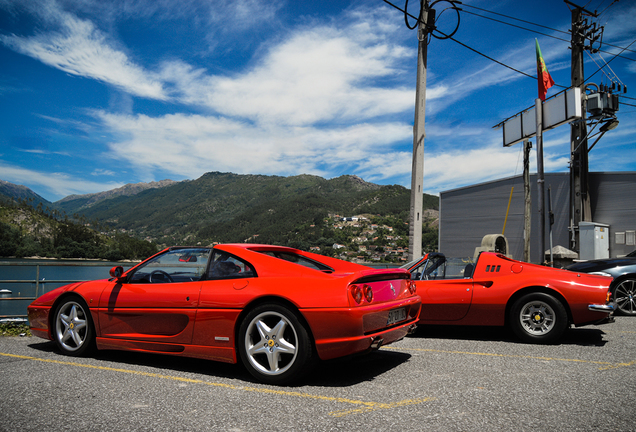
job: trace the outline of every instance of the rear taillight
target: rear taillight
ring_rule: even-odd
[[[353,298],[356,303],[360,304],[364,298],[370,304],[373,300],[373,290],[371,286],[367,284],[359,285],[355,284],[350,286],[350,291]]]
[[[361,303],[363,295],[363,291],[361,287],[358,285],[353,284],[355,285],[351,285],[350,290],[352,296],[356,303]]]
[[[412,295],[415,294],[417,289],[416,284],[414,281],[409,281],[408,286],[409,291]]]
[[[373,299],[373,291],[371,286],[366,284],[363,287],[365,298],[368,303],[371,303]]]

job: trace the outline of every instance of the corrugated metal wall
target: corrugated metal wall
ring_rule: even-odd
[[[509,178],[440,193],[440,220],[439,237],[440,251],[449,256],[472,256],[476,247],[480,246],[483,236],[489,234],[497,234],[502,232],[511,191],[514,186],[505,232],[513,258],[523,260],[524,197],[522,176]],[[616,232],[636,231],[636,171],[623,173],[590,173],[590,193],[592,200],[593,221],[610,225],[610,256],[623,255],[636,249],[634,245],[616,244]],[[549,173],[545,175],[546,216],[548,212],[548,187],[551,187],[552,209],[555,215],[555,222],[553,226],[553,246],[561,245],[569,249],[569,173]],[[542,262],[539,234],[537,175],[530,175],[532,205],[531,236],[530,250],[532,262]],[[546,220],[546,249],[550,247],[549,236],[549,226]]]

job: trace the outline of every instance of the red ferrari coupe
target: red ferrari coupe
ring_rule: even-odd
[[[119,265],[111,270],[111,279],[77,283],[58,288],[39,297],[28,308],[30,327],[34,335],[54,341],[64,354],[75,356],[84,354],[92,348],[142,351],[194,357],[234,363],[240,359],[250,373],[260,381],[273,384],[282,384],[298,378],[318,359],[324,360],[367,351],[399,340],[414,329],[420,313],[421,301],[407,271],[402,269],[379,270],[286,247],[249,244],[235,244],[210,247],[174,247],[166,249],[125,272]]]
[[[475,263],[468,259],[446,258],[442,253],[431,253],[402,267],[410,271],[422,301],[421,324],[460,325],[509,326],[521,340],[533,343],[551,343],[557,341],[570,325],[580,326],[588,324],[597,324],[613,321],[610,315],[614,308],[609,287],[612,281],[610,277],[596,276],[516,261],[501,254],[482,252]]]

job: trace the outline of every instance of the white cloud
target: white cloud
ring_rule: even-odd
[[[113,176],[117,175],[117,173],[111,170],[103,169],[95,169],[91,174],[91,175],[96,176]]]
[[[388,168],[378,168],[380,158],[404,160],[404,155],[391,147],[396,139],[410,139],[411,128],[398,123],[382,123],[355,125],[322,130],[314,127],[261,126],[219,117],[177,114],[153,118],[145,115],[127,116],[101,112],[99,117],[118,139],[110,144],[111,157],[125,160],[145,173],[158,170],[189,178],[196,177],[211,170],[228,171],[239,173],[254,173],[288,175],[307,173],[328,176],[337,166],[367,172],[371,166],[373,178],[378,179],[397,174]]]
[[[220,114],[245,118],[264,123],[303,125],[336,120],[358,120],[402,112],[414,105],[414,92],[411,88],[378,86],[374,84],[376,79],[402,74],[400,63],[408,54],[404,48],[388,41],[370,37],[357,27],[362,24],[357,22],[344,29],[323,25],[307,28],[291,34],[287,39],[266,49],[261,59],[249,70],[243,73],[229,76],[209,76],[205,70],[193,67],[181,61],[166,62],[160,75],[167,81],[175,84],[175,92],[184,103],[210,107]]]
[[[3,176],[2,180],[8,181],[12,183],[24,185],[34,190],[37,190],[40,195],[50,200],[55,200],[60,197],[76,194],[96,193],[117,188],[123,186],[123,183],[115,182],[107,182],[103,183],[87,181],[81,178],[58,172],[45,172],[21,168],[6,164],[5,162],[0,161],[0,170]]]
[[[167,99],[163,86],[153,75],[136,64],[123,52],[114,47],[112,42],[90,21],[80,19],[59,9],[55,2],[45,2],[43,8],[37,10],[45,19],[55,23],[59,27],[59,31],[41,32],[29,37],[23,37],[15,35],[0,35],[0,42],[16,51],[34,58],[48,65],[74,75],[92,78],[107,83],[137,96],[163,100]]]
[[[226,32],[232,29],[238,29],[243,30],[249,27],[260,26],[276,18],[276,12],[285,6],[285,2],[281,1],[277,2],[273,2],[268,0],[217,0],[209,5],[208,18],[211,25],[223,27]]]
[[[36,15],[47,22],[47,29],[28,36],[3,35],[0,41],[11,48],[67,73],[103,82],[119,90],[111,93],[108,107],[95,112],[99,125],[89,121],[81,131],[96,142],[108,142],[108,157],[119,160],[116,170],[110,166],[86,168],[93,175],[109,175],[124,167],[136,176],[152,182],[156,173],[193,179],[208,171],[286,175],[307,173],[330,177],[344,173],[358,175],[370,181],[394,180],[410,188],[412,124],[415,95],[415,33],[404,30],[402,16],[383,4],[360,2],[336,16],[289,21],[264,37],[249,37],[256,29],[274,25],[285,3],[254,0],[217,0],[213,2],[160,0],[119,0],[110,3],[97,0],[44,0]],[[537,85],[528,78],[453,45],[451,41],[436,42],[430,51],[425,154],[425,186],[430,193],[521,173],[518,148],[502,149],[500,131],[492,131],[490,127],[504,118],[500,113],[512,104],[510,115],[533,104]],[[177,31],[194,30],[209,37],[209,45],[222,44],[228,53],[234,47],[246,56],[236,63],[211,54],[204,41],[187,47],[187,54],[166,43],[166,55],[143,63],[145,44],[127,46],[121,24],[153,19],[163,22],[149,27],[153,31],[174,17],[189,23]],[[503,62],[532,75],[536,74],[533,36],[520,44],[516,37],[484,50]],[[570,140],[566,126],[545,135],[545,170],[567,170]],[[552,74],[568,66],[567,42],[538,39]],[[509,92],[495,104],[485,100],[484,110],[470,97],[504,89]],[[618,38],[631,31],[629,17],[620,17]],[[166,101],[162,103],[136,103],[137,97]],[[244,39],[226,40],[243,30]],[[472,114],[458,109],[474,106]],[[477,124],[476,116],[489,124]]]

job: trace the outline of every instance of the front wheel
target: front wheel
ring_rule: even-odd
[[[95,341],[94,329],[89,309],[84,301],[78,298],[67,298],[57,307],[54,316],[53,336],[57,345],[64,354],[72,356],[80,356],[92,349]]]
[[[242,322],[239,331],[238,345],[242,362],[251,374],[260,381],[269,384],[283,384],[300,378],[306,371],[313,360],[313,347],[309,333],[296,314],[286,307],[276,304],[266,304],[257,307],[248,314]]]
[[[618,312],[623,315],[636,316],[636,278],[629,278],[621,281],[614,289],[614,300],[615,300]]]
[[[531,293],[519,298],[513,305],[510,313],[509,322],[515,334],[521,339],[526,342],[533,343],[552,343],[559,339],[566,329],[568,325],[567,313],[562,303],[551,295],[543,293]]]

